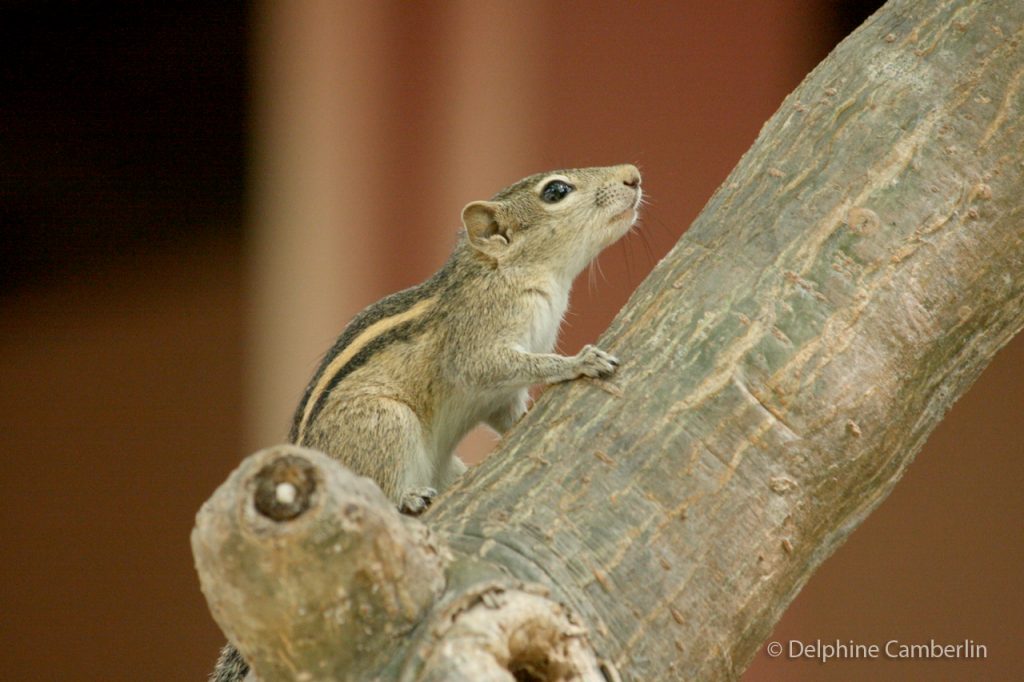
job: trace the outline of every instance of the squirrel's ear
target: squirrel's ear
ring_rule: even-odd
[[[508,231],[498,214],[498,204],[494,202],[477,201],[469,204],[463,209],[462,220],[471,244],[476,248],[494,255],[509,243]]]

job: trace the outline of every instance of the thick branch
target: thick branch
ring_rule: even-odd
[[[643,283],[600,343],[625,363],[609,392],[580,382],[549,392],[498,452],[440,501],[428,521],[460,551],[481,553],[523,577],[556,586],[555,594],[578,611],[592,630],[597,650],[632,679],[735,678],[815,568],[888,493],[938,421],[1024,321],[1024,183],[1022,177],[1024,98],[1024,4],[1017,1],[913,2],[893,1],[835,50],[788,99],[680,243]]]
[[[613,384],[578,381],[549,390],[493,456],[438,499],[424,519],[453,552],[440,597],[438,550],[380,509],[382,502],[334,463],[312,459],[324,497],[289,522],[252,518],[256,494],[245,482],[269,462],[257,456],[201,512],[193,540],[203,585],[219,623],[267,679],[287,678],[283,648],[309,647],[302,666],[329,663],[335,679],[365,679],[373,669],[385,680],[475,679],[545,679],[635,679],[729,679],[738,676],[782,612],[819,564],[889,492],[933,428],[999,349],[1024,325],[1024,4],[1016,0],[893,0],[844,43],[789,97],[683,239],[646,279],[600,343],[624,362]],[[365,603],[373,616],[364,633],[297,616],[295,606],[325,613],[345,602],[337,594]],[[381,565],[371,590],[359,590],[348,564],[364,554]],[[375,523],[355,529],[345,520],[350,502]],[[285,600],[264,598],[272,580],[288,588]],[[293,525],[309,538],[274,544]],[[419,622],[407,638],[384,641],[374,632],[391,636]],[[515,645],[520,632],[543,648]],[[351,549],[334,553],[337,536]],[[300,489],[304,474],[287,479]]]

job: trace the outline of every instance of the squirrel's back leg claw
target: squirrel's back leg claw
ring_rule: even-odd
[[[400,513],[415,516],[422,514],[429,507],[433,500],[438,494],[436,489],[428,487],[414,487],[403,492],[399,506]]]

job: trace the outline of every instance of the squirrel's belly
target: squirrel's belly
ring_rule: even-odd
[[[431,440],[439,463],[446,461],[454,452],[455,448],[465,435],[501,407],[514,399],[516,392],[505,391],[500,394],[493,392],[484,392],[471,396],[453,396],[435,412],[435,418],[430,426]]]

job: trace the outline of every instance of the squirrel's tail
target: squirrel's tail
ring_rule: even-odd
[[[232,644],[228,643],[222,648],[214,670],[210,677],[210,682],[242,682],[249,671],[249,667],[238,651]]]

